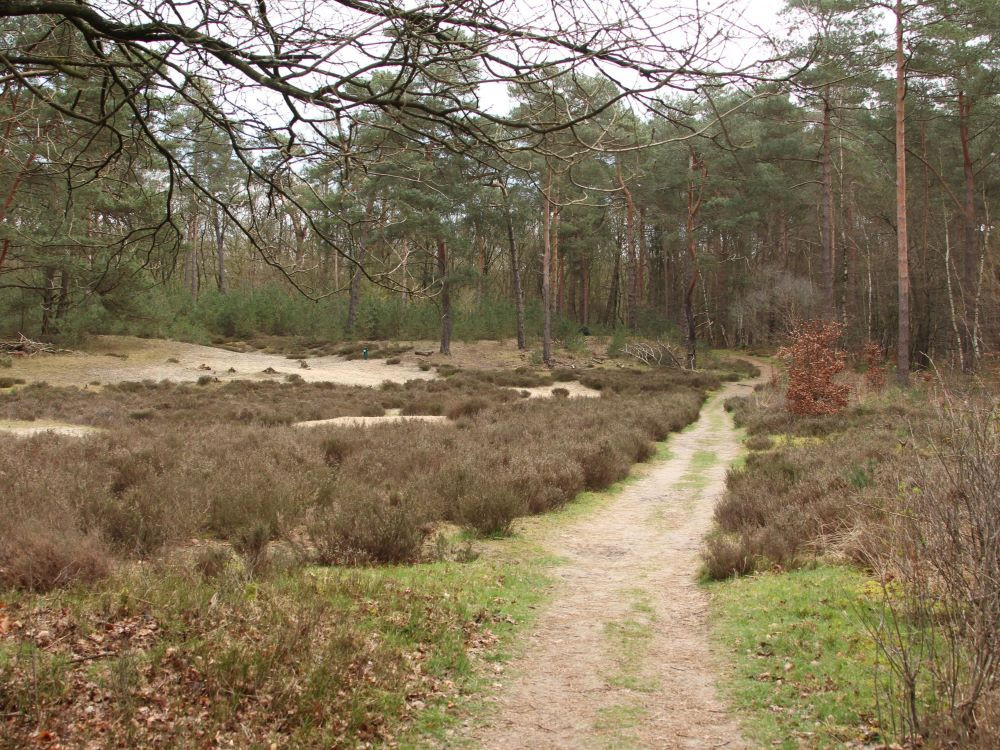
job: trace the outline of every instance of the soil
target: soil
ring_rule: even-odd
[[[410,421],[437,422],[446,422],[448,418],[444,416],[387,414],[383,416],[349,416],[306,421],[293,423],[293,427],[314,427],[331,425],[336,426],[371,426],[383,424],[389,424]]]
[[[100,428],[84,425],[77,425],[45,420],[26,421],[22,420],[0,420],[0,432],[17,436],[26,437],[46,433],[52,433],[60,435],[76,437],[84,437],[102,432]]]
[[[722,404],[726,397],[748,391],[752,383],[731,384],[709,399],[698,422],[669,440],[669,458],[651,467],[598,512],[550,529],[538,541],[550,553],[563,559],[550,604],[541,615],[523,653],[505,670],[514,677],[504,684],[485,725],[468,729],[467,741],[486,750],[616,748],[746,748],[738,725],[716,692],[717,666],[708,638],[706,593],[696,583],[702,539],[710,527],[715,501],[724,488],[726,468],[741,453],[741,442]]]
[[[145,339],[123,336],[97,336],[88,342],[86,351],[55,354],[44,354],[16,359],[10,373],[29,382],[43,381],[52,385],[79,386],[94,383],[105,384],[132,381],[169,379],[176,382],[197,381],[199,377],[208,375],[221,381],[239,379],[282,379],[294,373],[307,381],[323,381],[346,385],[377,386],[385,381],[402,382],[413,379],[427,379],[436,377],[435,373],[422,371],[414,364],[387,365],[385,360],[347,360],[338,356],[315,357],[305,360],[306,368],[297,360],[278,355],[255,352],[239,353],[220,348],[156,339]]]

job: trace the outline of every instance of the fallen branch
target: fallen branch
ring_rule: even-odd
[[[34,341],[26,337],[22,334],[19,334],[19,340],[0,341],[0,352],[11,354],[18,354],[24,356],[33,356],[41,352],[48,353],[55,353],[60,350],[56,349],[52,344]]]
[[[662,342],[651,343],[639,342],[625,344],[622,348],[622,353],[651,366],[673,366],[678,368],[682,367],[680,359],[669,344]]]

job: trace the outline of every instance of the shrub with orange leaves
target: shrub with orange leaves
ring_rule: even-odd
[[[786,395],[788,411],[798,415],[820,415],[837,413],[846,407],[849,388],[846,384],[835,383],[833,378],[845,368],[846,353],[835,346],[843,331],[843,325],[837,322],[805,321],[797,324],[790,333],[788,344],[779,350],[778,355],[788,367],[788,387]]]

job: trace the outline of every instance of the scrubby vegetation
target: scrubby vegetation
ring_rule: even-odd
[[[936,382],[919,391],[879,393],[881,378],[867,378],[869,391],[840,413],[808,416],[791,415],[781,386],[760,387],[752,396],[730,400],[727,407],[747,432],[751,453],[744,465],[729,472],[726,491],[715,511],[716,528],[706,542],[705,572],[715,580],[756,572],[793,570],[828,563],[849,565],[870,582],[855,596],[852,629],[863,627],[878,658],[854,682],[877,685],[879,700],[870,702],[869,712],[877,712],[874,737],[938,746],[993,747],[1000,742],[997,659],[1000,649],[1000,561],[996,540],[1000,519],[1000,451],[995,404],[989,392],[957,392]]]
[[[0,457],[0,577],[6,597],[0,616],[2,742],[11,745],[79,744],[100,735],[111,745],[174,746],[208,742],[363,747],[441,720],[431,707],[477,679],[468,654],[507,647],[501,636],[528,618],[525,608],[540,589],[532,564],[516,570],[457,545],[455,533],[492,537],[508,534],[516,518],[562,507],[583,491],[608,487],[654,453],[653,444],[696,419],[707,388],[720,384],[716,374],[618,369],[585,371],[601,397],[522,399],[516,387],[568,383],[567,373],[449,369],[447,377],[370,389],[301,382],[124,383],[92,390],[33,384],[0,396],[0,419],[51,419],[91,425],[102,430],[84,440],[49,434],[9,440]],[[361,429],[341,426],[294,427],[294,421],[379,414],[397,409],[406,414],[445,415],[445,423],[397,423]],[[435,572],[412,578],[406,570]]]

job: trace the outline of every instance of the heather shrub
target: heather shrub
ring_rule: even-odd
[[[710,580],[721,580],[736,575],[744,575],[754,570],[754,561],[750,554],[750,546],[745,540],[741,540],[737,535],[724,533],[717,529],[708,535],[705,542],[704,565],[704,573]]]
[[[80,584],[91,584],[109,575],[112,565],[111,553],[96,534],[85,532],[74,526],[64,524],[65,518],[47,518],[0,524],[0,582],[3,586],[39,592]]]
[[[862,558],[880,585],[881,610],[867,624],[892,677],[880,685],[889,720],[908,743],[970,748],[998,747],[997,700],[1000,683],[1000,513],[1000,407],[991,393],[957,397],[946,394],[928,422],[920,424],[914,435],[871,475],[855,506],[868,514],[873,531],[861,543]]]
[[[766,451],[773,447],[774,442],[768,435],[753,435],[745,441],[745,444],[748,449],[754,451]]]
[[[474,397],[450,404],[444,414],[450,419],[455,420],[464,417],[470,417],[475,415],[487,408],[490,404],[487,399],[479,397]]]
[[[452,516],[457,523],[475,530],[485,536],[495,536],[508,534],[515,519],[528,511],[528,502],[512,487],[504,483],[490,484],[484,483],[459,497],[452,511]]]
[[[427,532],[428,513],[421,504],[399,492],[380,490],[349,483],[338,486],[335,491],[335,499],[328,507],[317,510],[308,525],[308,534],[315,551],[316,561],[325,564],[362,563],[394,563],[411,562],[417,558]]]
[[[592,399],[538,399],[527,402],[512,391],[467,376],[464,371],[445,381],[412,383],[384,390],[305,384],[228,382],[206,389],[190,384],[140,382],[108,387],[99,393],[32,385],[17,393],[0,396],[0,417],[19,413],[97,424],[108,430],[82,440],[50,435],[11,441],[0,457],[0,535],[7,539],[20,524],[46,518],[70,542],[120,558],[148,557],[193,539],[217,541],[240,557],[252,576],[262,574],[272,564],[275,550],[309,539],[318,559],[329,562],[396,562],[417,559],[429,524],[450,519],[484,534],[503,533],[518,515],[545,512],[571,501],[585,487],[599,489],[627,475],[631,463],[647,459],[654,441],[696,419],[703,394],[683,377],[658,379],[651,390],[642,390],[642,373],[611,376],[623,391]],[[286,421],[381,412],[383,399],[400,399],[403,409],[446,411],[459,421],[440,424],[402,423],[364,428],[332,426],[288,428]],[[80,564],[72,576],[47,573],[39,562],[39,578],[56,584],[36,584],[19,572],[13,585],[58,585],[100,574],[101,566]]]

